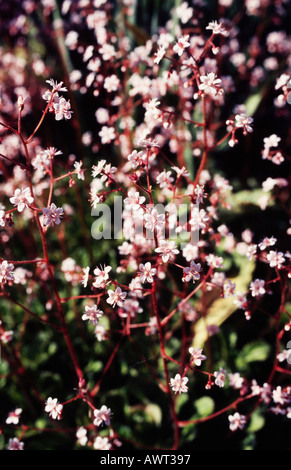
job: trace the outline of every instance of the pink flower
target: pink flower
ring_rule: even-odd
[[[165,215],[163,214],[159,214],[157,210],[155,209],[156,208],[152,209],[150,213],[146,213],[144,216],[145,222],[145,228],[148,228],[150,231],[159,230],[163,228],[165,223]]]
[[[95,440],[93,445],[94,449],[99,450],[109,450],[111,449],[111,445],[108,438],[109,437],[105,437],[97,436]]]
[[[13,264],[8,262],[9,261],[4,260],[1,264],[0,262],[0,283],[5,283],[8,281],[12,281],[14,280],[14,276],[13,272],[14,266]]]
[[[260,279],[257,279],[252,282],[251,281],[250,287],[251,295],[254,297],[260,296],[264,295],[266,291],[265,288],[265,281]]]
[[[48,415],[54,419],[60,420],[61,418],[63,407],[63,405],[59,403],[58,402],[57,398],[52,399],[54,398],[49,397],[46,402],[45,411],[50,414]]]
[[[221,388],[225,385],[224,384],[226,376],[226,371],[221,367],[220,366],[220,370],[214,372],[215,380],[215,384]]]
[[[64,97],[60,97],[58,101],[55,103],[53,105],[55,113],[55,118],[57,121],[65,119],[66,120],[70,119],[72,113],[71,108],[70,101],[66,101]]]
[[[109,407],[108,409],[106,405],[104,405],[99,409],[101,410],[95,409],[94,411],[94,415],[95,419],[94,419],[93,423],[95,426],[99,426],[104,423],[104,424],[109,425],[110,423],[111,410]]]
[[[193,260],[190,263],[190,267],[187,267],[183,268],[183,276],[182,281],[184,282],[188,282],[192,280],[193,282],[200,279],[201,264],[199,263],[196,264]]]
[[[33,203],[34,199],[31,195],[31,192],[29,188],[24,188],[26,189],[16,189],[14,193],[14,196],[10,198],[10,202],[14,205],[17,206],[17,211],[21,212],[27,207]]]
[[[213,97],[219,94],[223,93],[223,89],[221,87],[221,79],[218,78],[214,72],[211,72],[206,75],[202,75],[200,78],[201,83],[199,86],[199,90],[203,92],[205,94]]]
[[[10,438],[8,444],[8,450],[23,450],[24,445],[25,444],[17,439],[19,438]]]
[[[140,263],[139,266],[139,271],[140,279],[142,283],[148,282],[151,283],[153,282],[153,278],[157,272],[157,269],[151,267],[151,263],[149,262],[148,262],[144,264]]]
[[[61,222],[61,218],[63,215],[63,209],[61,208],[57,208],[55,204],[53,203],[52,202],[49,208],[45,208],[43,209],[44,219],[43,224],[48,227],[56,225],[59,225]]]
[[[194,362],[196,366],[200,366],[202,362],[203,361],[207,358],[206,357],[203,353],[202,355],[202,349],[190,347],[189,350],[189,352],[191,355],[192,356],[191,361],[195,361]]]
[[[188,391],[188,386],[186,385],[189,379],[187,377],[183,377],[183,379],[180,374],[176,374],[175,377],[170,379],[170,384],[172,388],[172,390],[176,393],[180,393],[184,392],[184,393]]]
[[[175,242],[169,240],[161,239],[159,242],[159,246],[154,251],[160,254],[164,263],[168,262],[169,260],[173,260],[175,259],[175,255],[179,253],[179,251],[176,246]]]
[[[185,35],[181,37],[180,37],[173,47],[173,51],[179,55],[180,56],[183,54],[184,50],[190,46],[190,42],[188,41],[189,37],[189,35]]]
[[[12,424],[17,425],[19,423],[19,419],[22,412],[22,409],[20,408],[16,408],[14,411],[10,412],[6,420],[6,424]]]
[[[94,287],[99,288],[104,288],[107,280],[109,279],[109,273],[112,269],[112,267],[110,266],[105,266],[102,268],[103,267],[100,268],[96,267],[94,271],[94,275],[96,276],[95,281],[93,284]]]
[[[94,304],[93,306],[85,306],[85,312],[82,316],[82,320],[87,321],[85,320],[89,320],[93,325],[97,325],[98,322],[100,317],[102,317],[103,313],[103,311],[99,309],[98,309],[97,305]]]
[[[229,427],[231,431],[237,431],[235,430],[240,429],[242,430],[245,426],[246,422],[246,418],[245,416],[240,414],[237,412],[233,414],[235,415],[230,415],[228,418],[230,424]]]
[[[222,23],[218,23],[215,19],[215,21],[211,21],[206,28],[208,30],[212,30],[212,34],[216,34],[214,35],[220,34],[224,36],[228,36],[229,33],[228,32],[225,28]]]
[[[98,135],[101,137],[101,143],[104,144],[108,144],[114,140],[116,136],[114,127],[103,126],[101,129],[101,130]]]
[[[108,297],[106,301],[114,307],[117,305],[121,307],[122,307],[123,303],[126,297],[126,292],[123,292],[120,287],[117,287],[115,291],[111,290],[108,291]]]

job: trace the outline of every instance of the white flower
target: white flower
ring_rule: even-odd
[[[16,189],[14,193],[14,196],[10,198],[10,201],[13,205],[17,206],[17,211],[21,212],[27,207],[33,203],[34,199],[31,195],[31,193],[30,188],[27,188],[23,189]]]
[[[216,385],[220,387],[220,388],[224,386],[224,384],[226,376],[226,371],[221,367],[220,366],[220,370],[214,372],[214,376],[216,377],[215,382]]]
[[[268,149],[272,147],[277,147],[279,143],[281,140],[282,139],[275,134],[273,134],[268,137],[264,138],[264,147]]]
[[[19,423],[19,419],[22,412],[22,409],[20,408],[18,408],[11,412],[10,412],[6,420],[6,424],[12,424],[17,425]]]
[[[156,52],[154,57],[154,62],[155,64],[159,64],[160,62],[163,58],[166,52],[166,49],[162,46],[160,46]]]
[[[267,255],[267,259],[269,263],[270,267],[276,267],[280,270],[285,261],[285,259],[282,252],[278,252],[274,250],[271,250]]]
[[[246,422],[246,418],[245,416],[240,414],[237,412],[233,414],[235,415],[230,415],[228,418],[230,423],[229,427],[231,431],[237,431],[235,430],[240,429],[242,430],[245,426]]]
[[[50,227],[50,226],[54,226],[54,224],[59,225],[61,222],[61,218],[63,215],[63,209],[61,208],[57,208],[55,204],[53,203],[52,202],[49,208],[45,208],[43,209],[44,219],[43,223],[44,225]]]
[[[104,144],[108,144],[115,139],[116,136],[114,127],[103,126],[98,134],[101,138],[101,143]]]
[[[124,202],[125,206],[128,210],[132,209],[134,211],[138,210],[143,203],[144,203],[146,199],[144,196],[140,196],[139,192],[133,190],[129,190],[128,193],[127,198],[124,199]]]
[[[19,438],[10,438],[8,444],[8,450],[23,450],[24,445],[25,444],[17,439]]]
[[[248,132],[251,133],[253,132],[253,128],[251,127],[253,122],[253,118],[244,113],[239,114],[235,115],[235,125],[237,128],[241,128],[243,129],[243,133],[245,136]]]
[[[76,433],[77,441],[79,444],[83,446],[86,445],[86,444],[88,440],[87,436],[87,432],[86,428],[85,428],[81,426],[77,431]]]
[[[202,362],[203,361],[207,358],[206,357],[203,353],[202,355],[202,349],[190,347],[189,350],[190,355],[191,353],[192,359],[190,360],[193,360],[196,366],[200,366]]]
[[[199,208],[197,207],[193,207],[191,213],[191,218],[189,222],[192,227],[193,230],[205,229],[206,228],[206,224],[209,220],[209,217],[204,209],[199,210]]]
[[[93,444],[94,449],[99,450],[109,450],[111,449],[111,445],[109,441],[108,437],[105,437],[97,436]]]
[[[80,162],[76,162],[75,161],[74,166],[78,179],[84,180],[85,179],[85,175],[84,174],[85,170],[81,168],[83,163],[81,160]]]
[[[82,316],[82,320],[87,321],[85,320],[89,320],[92,324],[96,326],[98,322],[100,317],[102,317],[103,313],[103,311],[99,309],[98,309],[97,305],[94,304],[93,306],[85,306],[85,312]]]
[[[139,273],[141,282],[143,283],[147,282],[152,283],[153,281],[153,275],[154,277],[157,272],[157,269],[151,267],[151,263],[150,262],[146,262],[145,264],[140,263],[139,266]]]
[[[108,292],[108,297],[106,301],[114,307],[117,305],[121,307],[122,307],[124,301],[126,297],[126,292],[123,292],[120,287],[118,287],[114,290],[116,291],[110,290]]]
[[[95,409],[94,411],[94,415],[95,419],[94,419],[93,423],[95,426],[99,426],[104,423],[104,424],[109,425],[110,423],[111,410],[109,407],[108,409],[106,405],[104,405],[99,409]]]
[[[8,262],[9,261],[4,260],[1,264],[0,262],[0,283],[5,283],[8,281],[12,281],[14,280],[14,276],[13,272],[14,266],[13,264]]]
[[[189,35],[185,35],[180,37],[173,47],[173,51],[179,55],[180,56],[183,54],[184,50],[190,46],[190,42],[188,41],[189,37]]]
[[[201,264],[199,263],[196,264],[193,260],[190,263],[190,267],[187,267],[183,268],[183,276],[182,281],[184,282],[188,282],[192,280],[193,282],[200,279]]]
[[[89,276],[90,267],[88,266],[82,269],[82,270],[84,273],[81,283],[82,283],[84,287],[87,287]]]
[[[55,103],[53,105],[55,113],[55,118],[57,121],[65,119],[67,120],[71,118],[71,114],[72,114],[71,108],[70,101],[66,101],[64,97],[60,97],[58,101]]]
[[[147,228],[152,232],[156,229],[158,230],[163,228],[165,223],[165,215],[163,214],[159,214],[157,210],[155,208],[151,210],[150,214],[146,214],[144,215],[145,223],[145,228]]]
[[[161,239],[159,242],[159,247],[155,249],[155,252],[161,254],[162,259],[165,263],[171,260],[175,259],[175,255],[179,253],[179,251],[176,246],[175,242],[169,240]]]
[[[172,388],[172,390],[176,393],[187,392],[188,390],[187,383],[189,379],[187,377],[183,377],[183,379],[180,374],[176,374],[175,377],[170,379],[170,384]]]
[[[93,284],[94,287],[99,288],[104,288],[107,280],[109,279],[109,273],[112,269],[112,267],[110,266],[105,266],[102,268],[103,267],[100,268],[96,267],[94,271],[94,275],[96,276],[95,281]]]
[[[222,23],[218,23],[215,19],[215,21],[211,21],[206,28],[208,30],[212,30],[212,33],[216,35],[216,34],[220,34],[224,36],[228,36],[228,32],[225,28]]]
[[[254,297],[260,296],[264,295],[266,291],[265,288],[265,281],[260,279],[257,279],[252,282],[251,281],[250,287],[251,295]]]
[[[57,398],[55,398],[49,397],[46,402],[45,411],[54,419],[58,419],[60,421],[63,408],[63,405],[59,403],[58,402]]]
[[[223,92],[223,90],[221,87],[221,79],[218,78],[214,72],[211,72],[206,75],[201,75],[200,79],[201,81],[198,88],[201,91],[205,94],[213,97]]]

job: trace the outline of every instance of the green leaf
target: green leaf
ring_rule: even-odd
[[[259,341],[254,341],[250,343],[246,344],[238,356],[236,360],[236,364],[237,368],[242,369],[246,366],[244,365],[254,362],[260,362],[264,361],[268,358],[270,351],[270,345],[264,341],[258,340]]]
[[[195,406],[197,410],[199,417],[204,417],[208,416],[214,412],[215,406],[214,400],[210,397],[206,396],[203,396],[195,401]]]
[[[248,432],[256,432],[263,428],[263,427],[265,423],[265,418],[261,415],[260,411],[256,410],[251,416],[250,422],[248,428]]]
[[[153,423],[157,426],[158,426],[161,424],[162,418],[162,413],[161,409],[157,404],[151,403],[147,405],[146,404],[145,411],[148,415]]]

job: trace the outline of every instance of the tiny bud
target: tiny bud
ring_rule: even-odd
[[[19,110],[22,110],[24,106],[24,99],[22,95],[19,95],[18,98],[18,106]]]

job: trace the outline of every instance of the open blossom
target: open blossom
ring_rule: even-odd
[[[166,52],[166,51],[165,47],[161,46],[160,46],[156,52],[154,56],[154,62],[155,64],[159,64],[160,62],[163,58]]]
[[[57,398],[55,398],[49,397],[46,402],[45,411],[50,414],[48,415],[54,419],[60,420],[61,418],[63,407],[63,405],[59,403],[58,402]]]
[[[77,443],[81,445],[82,446],[86,445],[88,440],[87,435],[87,429],[82,426],[78,428],[76,433]]]
[[[83,169],[81,168],[83,163],[81,160],[80,162],[76,162],[75,161],[74,166],[78,179],[84,180],[85,178],[85,174],[84,176],[85,169]]]
[[[49,226],[54,226],[54,224],[59,225],[61,222],[61,218],[63,215],[63,209],[58,207],[53,203],[52,202],[49,208],[44,208],[43,210],[44,218],[43,222],[44,226],[51,227]]]
[[[117,91],[119,86],[120,82],[119,78],[114,74],[110,76],[105,78],[104,83],[104,87],[108,92],[112,92]]]
[[[260,296],[264,295],[266,291],[265,288],[265,281],[261,279],[257,279],[252,282],[251,281],[250,287],[251,295],[254,297]]]
[[[176,374],[175,377],[170,379],[170,384],[172,388],[172,390],[176,393],[180,393],[184,392],[184,393],[188,391],[188,386],[186,385],[189,379],[186,377],[181,377],[181,375],[180,374]]]
[[[161,256],[164,263],[168,262],[169,260],[173,260],[175,259],[175,255],[179,253],[179,251],[176,246],[175,242],[169,240],[161,239],[159,242],[159,246],[155,250],[155,252],[159,253]]]
[[[104,424],[109,425],[110,423],[111,409],[109,408],[105,405],[104,405],[99,409],[95,409],[94,412],[94,419],[93,423],[95,426],[99,426],[104,423]]]
[[[200,79],[201,83],[199,85],[199,90],[203,92],[205,94],[213,97],[217,95],[217,94],[221,94],[223,93],[223,89],[221,87],[221,79],[218,78],[214,72],[211,72],[206,75],[201,75]]]
[[[215,380],[215,384],[221,388],[223,387],[225,382],[226,376],[226,371],[221,367],[220,366],[220,370],[214,372]]]
[[[173,51],[179,55],[180,56],[183,54],[184,50],[190,46],[189,37],[189,35],[185,35],[180,37],[173,47]]]
[[[16,438],[10,438],[8,444],[8,450],[23,450],[24,444],[21,440],[20,442],[19,439],[15,437]]]
[[[25,188],[23,189],[16,189],[14,193],[13,197],[10,198],[10,202],[17,207],[18,212],[21,212],[27,207],[33,203],[34,199],[31,195],[31,193],[30,188]]]
[[[229,423],[229,427],[231,431],[235,431],[238,429],[244,429],[246,422],[246,416],[242,415],[237,412],[228,417]]]
[[[129,189],[127,197],[124,200],[125,207],[128,209],[137,210],[139,209],[141,205],[145,202],[146,198],[144,196],[140,196],[140,195],[138,191],[130,190]]]
[[[214,35],[220,34],[224,36],[228,36],[228,31],[227,31],[222,23],[218,23],[215,19],[215,21],[211,21],[206,28],[208,30],[212,30],[212,34],[216,34]]]
[[[66,120],[71,119],[72,114],[70,100],[66,101],[66,99],[62,97],[60,97],[58,101],[55,103],[53,105],[55,113],[55,118],[57,121],[65,119]]]
[[[99,309],[98,309],[97,305],[94,304],[93,306],[85,306],[85,312],[82,316],[82,320],[87,321],[85,320],[89,320],[92,324],[96,326],[99,320],[99,318],[101,318],[103,314],[103,311]]]
[[[8,262],[9,261],[4,260],[1,264],[0,262],[0,283],[5,283],[8,281],[13,281],[14,279],[14,273],[13,275],[14,266],[13,264]]]
[[[98,134],[100,136],[102,145],[103,144],[108,144],[115,139],[116,135],[114,127],[103,126]]]
[[[115,291],[111,290],[108,291],[108,297],[106,301],[114,307],[117,305],[121,307],[122,307],[124,301],[126,297],[126,292],[123,292],[120,287],[116,287]]]
[[[281,269],[282,265],[284,264],[285,260],[284,256],[282,252],[278,252],[274,250],[271,250],[267,255],[267,259],[269,263],[270,267],[276,267],[279,269]]]
[[[151,210],[151,212],[144,215],[145,223],[145,228],[146,228],[153,232],[155,229],[159,230],[163,228],[165,223],[165,215],[163,214],[159,214],[157,210],[155,208]]]
[[[148,262],[144,264],[140,263],[139,266],[139,271],[140,279],[142,283],[147,282],[151,283],[153,282],[153,278],[157,272],[157,269],[152,267],[150,262]]]
[[[205,229],[206,227],[207,222],[209,221],[209,217],[204,209],[199,210],[198,206],[191,209],[191,218],[189,222],[192,227],[193,230]]]
[[[104,288],[107,280],[109,279],[109,273],[112,269],[112,267],[110,266],[105,266],[102,268],[103,267],[100,268],[96,267],[94,271],[94,275],[96,276],[93,286],[97,288]]]
[[[110,442],[109,441],[108,437],[105,437],[97,436],[93,444],[94,449],[99,450],[110,450],[111,448],[112,447]]]
[[[249,132],[250,133],[254,132],[253,131],[252,125],[253,121],[253,118],[249,116],[245,113],[243,113],[235,115],[235,126],[238,128],[242,128],[244,136],[245,135]]]
[[[22,409],[20,408],[16,408],[14,411],[10,412],[6,420],[6,424],[12,424],[17,425],[19,422],[20,416],[22,412]]]
[[[197,264],[192,260],[190,263],[190,267],[187,267],[183,268],[183,279],[182,277],[183,282],[188,282],[192,280],[193,282],[200,279],[201,265],[202,264],[198,263]]]
[[[190,353],[192,357],[191,360],[194,361],[194,362],[196,366],[200,366],[202,362],[202,361],[206,360],[206,356],[203,354],[202,353],[203,350],[199,348],[195,348],[191,347],[189,349],[189,353]]]
[[[171,177],[172,172],[170,171],[163,170],[161,173],[159,173],[156,179],[157,184],[159,185],[161,189],[170,186],[173,181],[174,181],[173,177]]]

